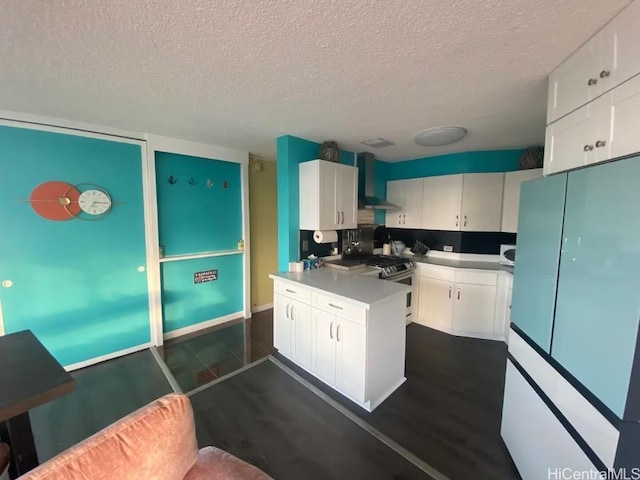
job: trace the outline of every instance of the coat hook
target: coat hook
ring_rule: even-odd
[[[206,184],[207,187],[210,188],[214,186],[214,182],[211,179],[207,179]]]
[[[190,185],[195,186],[197,184],[197,180],[195,178],[191,177],[188,182],[189,184]]]
[[[230,187],[229,182],[225,180],[223,183],[223,187],[224,189],[228,189]]]
[[[174,185],[179,180],[176,177],[172,176],[171,175],[168,179],[168,183],[172,185]]]

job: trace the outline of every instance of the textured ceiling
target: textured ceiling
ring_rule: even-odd
[[[630,1],[626,0],[313,0],[219,0],[215,1],[179,0],[6,0],[0,2],[0,109],[45,115],[209,143],[274,156],[276,136],[290,134],[318,141],[334,138],[342,147],[358,151],[368,149],[358,142],[381,135],[397,145],[372,151],[382,160],[406,159],[464,150],[522,147],[543,142],[546,102],[546,75]],[[413,136],[424,128],[453,124],[468,127],[467,139],[450,147],[421,147],[412,143]]]

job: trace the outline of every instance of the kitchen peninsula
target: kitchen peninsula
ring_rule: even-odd
[[[281,273],[269,275],[274,281],[274,345],[280,353],[368,411],[372,411],[406,380],[404,376],[406,332],[405,322],[406,297],[411,287],[402,284],[381,280],[371,275],[376,271],[369,267],[353,272],[340,271],[323,268],[297,273]]]

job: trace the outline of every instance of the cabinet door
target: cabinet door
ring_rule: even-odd
[[[385,218],[385,225],[388,227],[393,227],[398,228],[401,226],[403,210],[403,189],[404,181],[399,180],[397,181],[391,181],[387,182],[387,201],[390,203],[398,206],[401,210],[387,210]]]
[[[352,229],[357,227],[357,187],[357,169],[353,167],[344,165],[336,165],[339,184],[339,197],[340,229]]]
[[[335,385],[336,375],[336,341],[337,319],[335,315],[313,308],[312,311],[312,362],[311,371],[320,378],[331,385]]]
[[[404,180],[404,190],[402,227],[418,229],[422,228],[423,212],[423,178]]]
[[[634,364],[640,307],[639,291],[640,287],[640,257],[637,240],[640,236],[640,217],[635,210],[640,203],[640,190],[637,185],[640,174],[640,161],[634,157],[573,172],[568,176],[562,248],[557,293],[553,339],[551,354],[558,361],[590,391],[621,418],[625,412],[631,370]],[[635,421],[639,418],[624,418]]]
[[[595,161],[595,143],[597,139],[597,127],[593,119],[593,110],[590,105],[587,105],[547,127],[546,131],[544,161],[544,171],[545,175],[558,172],[565,171],[584,166]]]
[[[341,220],[340,213],[339,174],[335,166],[330,162],[320,162],[320,194],[319,198],[320,218],[320,229],[336,229],[340,229]],[[300,186],[302,195],[304,195],[303,186]]]
[[[336,361],[336,387],[356,400],[360,401],[364,401],[366,346],[366,327],[355,323],[347,319],[338,317],[338,327],[336,331],[337,358]]]
[[[500,231],[501,227],[504,178],[504,173],[483,173],[481,174],[464,174],[463,179],[462,210],[462,231],[495,232]]]
[[[591,39],[560,65],[549,77],[549,87],[547,117],[547,123],[550,124],[561,117],[582,106],[598,96],[602,91],[602,84],[599,77],[599,73],[602,68],[602,33],[600,32]]]
[[[423,178],[423,217],[422,228],[436,230],[446,230],[455,231],[461,229],[461,215],[462,197],[463,175],[459,174]]]
[[[511,172],[507,172],[505,175],[504,194],[503,199],[501,229],[502,232],[517,233],[517,226],[520,197],[520,188],[522,183],[526,181],[538,178],[542,176],[542,169],[530,169]]]
[[[465,284],[455,284],[453,315],[453,328],[456,333],[477,334],[485,336],[493,336],[494,332],[494,325],[496,298],[496,286]]]
[[[524,183],[521,188],[521,197],[516,254],[516,265],[514,270],[511,321],[522,330],[545,351],[549,353],[553,322],[562,233],[567,174],[561,174],[543,178]]]
[[[291,342],[292,322],[290,316],[291,305],[293,301],[287,297],[276,292],[274,295],[274,346],[280,353],[289,358],[291,358],[292,351],[291,347],[292,341]]]
[[[433,279],[421,276],[419,284],[419,309],[418,323],[434,328],[449,331],[452,329],[453,302],[453,292],[454,284],[451,282]]]
[[[609,158],[614,158],[635,153],[640,151],[640,75],[616,88],[608,94],[601,98],[608,101],[610,125],[609,138],[609,147],[606,152]],[[640,2],[636,2],[639,6]]]
[[[640,72],[640,55],[638,55],[638,45],[640,45],[640,30],[638,26],[640,22],[640,2],[634,1],[606,26],[602,32],[604,46],[602,68],[599,69],[603,91],[614,88]]]
[[[306,369],[310,370],[312,362],[311,358],[312,346],[312,325],[311,306],[297,301],[292,301],[290,312],[292,330],[291,337],[292,341],[291,350],[291,359],[296,363]]]

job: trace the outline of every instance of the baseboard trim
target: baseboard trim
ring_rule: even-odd
[[[251,310],[252,313],[257,313],[268,310],[273,308],[274,304],[272,303],[268,303],[270,304],[266,304],[254,307]]]
[[[76,363],[68,365],[64,367],[67,372],[72,371],[87,367],[98,363],[134,353],[143,350],[150,348],[153,345],[149,342],[147,343],[105,355],[81,362]]]
[[[209,328],[216,325],[224,323],[231,320],[234,320],[240,317],[244,317],[243,311],[239,311],[221,317],[201,322],[200,323],[168,332],[163,335],[163,339],[166,340],[175,338]]]

